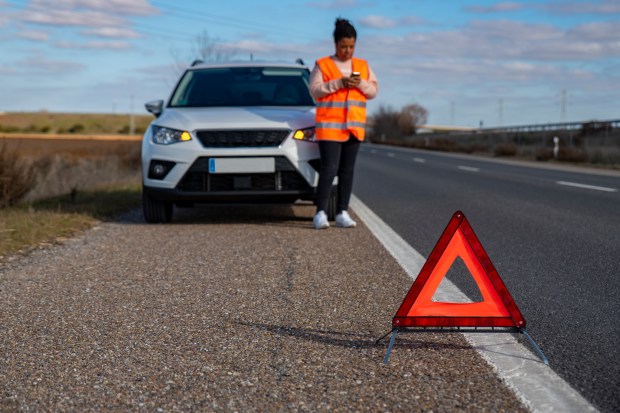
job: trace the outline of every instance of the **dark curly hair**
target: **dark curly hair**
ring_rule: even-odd
[[[350,38],[357,39],[357,34],[356,30],[352,24],[346,19],[341,18],[337,18],[335,22],[335,29],[333,33],[334,38],[334,42],[336,43],[343,38]]]

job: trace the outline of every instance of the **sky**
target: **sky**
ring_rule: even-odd
[[[0,0],[0,112],[31,111],[146,114],[144,102],[157,99],[167,99],[182,70],[197,57],[198,38],[206,36],[213,47],[210,59],[282,61],[293,62],[300,57],[310,68],[318,58],[334,53],[333,28],[336,17],[348,18],[358,31],[355,55],[368,61],[379,81],[379,95],[368,104],[370,115],[383,105],[397,110],[413,102],[428,109],[430,124],[487,127],[620,119],[620,0],[565,1],[421,0],[224,0]]]

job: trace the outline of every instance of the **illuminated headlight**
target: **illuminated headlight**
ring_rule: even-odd
[[[192,140],[191,136],[188,132],[176,130],[158,126],[153,126],[152,135],[152,141],[157,144],[167,145],[180,142]]]
[[[301,129],[294,132],[293,138],[299,140],[303,140],[313,142],[315,141],[315,127],[310,127],[312,128]]]

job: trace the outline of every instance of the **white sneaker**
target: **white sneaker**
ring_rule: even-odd
[[[356,225],[356,221],[355,221],[351,218],[346,210],[344,210],[339,214],[337,215],[335,220],[336,222],[336,226],[339,227],[346,228],[355,227]]]
[[[313,221],[314,228],[318,230],[319,229],[325,229],[329,227],[330,226],[328,220],[327,216],[325,212],[321,210],[314,216]]]

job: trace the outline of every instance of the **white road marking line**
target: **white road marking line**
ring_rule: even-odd
[[[426,161],[425,159],[421,158],[414,157],[413,160],[414,162],[421,163],[425,163]]]
[[[458,169],[466,171],[475,172],[479,172],[480,170],[479,168],[466,166],[460,166],[462,165],[458,166]]]
[[[598,412],[595,408],[548,366],[542,363],[537,356],[529,351],[510,334],[496,333],[462,333],[469,342],[494,369],[500,377],[514,392],[521,401],[534,412]],[[352,195],[350,204],[352,208],[373,234],[399,263],[412,279],[416,278],[425,262],[425,258],[413,248],[361,201],[356,196]],[[465,296],[449,279],[444,279],[435,296],[440,300],[448,302],[462,302]],[[397,306],[403,297],[395,297]],[[386,331],[392,326],[386,324]],[[397,345],[394,351],[398,351]]]
[[[556,183],[560,185],[568,186],[573,187],[596,190],[610,192],[617,192],[618,190],[614,188],[605,187],[590,185],[571,182],[563,181],[557,181]]]
[[[389,152],[388,151],[387,156],[390,157],[394,158],[395,156],[395,154],[391,152]]]

